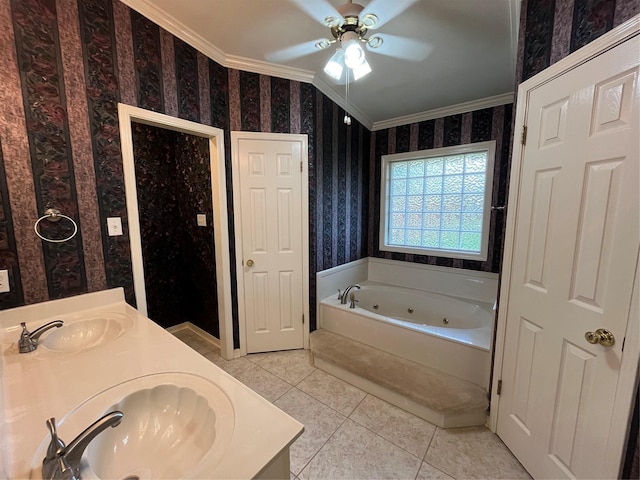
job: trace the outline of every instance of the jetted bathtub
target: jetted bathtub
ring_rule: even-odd
[[[320,324],[322,328],[384,351],[439,370],[476,384],[486,389],[489,385],[490,365],[490,348],[494,315],[493,304],[369,281],[361,282],[361,289],[351,289],[356,301],[354,309],[349,308],[351,301],[342,306],[336,294],[320,301]]]

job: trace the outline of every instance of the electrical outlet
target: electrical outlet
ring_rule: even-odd
[[[119,236],[123,235],[121,217],[108,217],[107,220],[107,224],[109,236]]]
[[[197,225],[203,227],[204,227],[207,225],[206,214],[197,214]]]
[[[8,270],[0,270],[0,293],[9,292],[10,292],[10,288]]]

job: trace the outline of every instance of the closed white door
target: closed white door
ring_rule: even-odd
[[[637,36],[531,92],[526,107],[527,138],[518,179],[512,179],[511,188],[518,190],[513,246],[507,298],[506,330],[497,432],[534,478],[605,478],[618,473],[603,471],[623,350],[626,331],[629,316],[639,244],[639,107],[640,91],[638,67],[640,44]],[[591,341],[601,339],[601,343],[591,344],[584,334],[605,328],[616,340],[608,347],[605,335],[591,335]]]
[[[242,260],[242,273],[237,281],[243,281],[244,291],[244,315],[246,327],[246,345],[248,353],[302,348],[304,339],[303,328],[303,193],[302,189],[303,179],[302,143],[298,141],[249,139],[239,138],[237,144],[240,173]]]

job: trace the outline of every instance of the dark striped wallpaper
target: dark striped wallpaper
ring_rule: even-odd
[[[502,258],[504,231],[504,213],[500,211],[492,211],[491,216],[488,259],[484,262],[391,252],[383,252],[379,251],[381,157],[387,154],[400,153],[493,140],[496,140],[496,152],[492,200],[491,205],[505,205],[507,196],[509,161],[509,151],[511,139],[512,104],[467,113],[440,118],[373,132],[369,186],[370,192],[376,192],[370,197],[368,209],[369,217],[368,256],[450,267],[493,272],[499,272]]]
[[[141,124],[135,122],[132,129],[141,235],[148,317],[166,328],[188,320],[217,337],[219,333],[211,181],[208,139]],[[195,214],[204,214],[207,220],[206,226],[197,226]]]
[[[521,82],[526,80],[575,51],[591,42],[610,30],[640,13],[640,2],[636,0],[523,0],[518,47],[518,69],[516,77]]]
[[[302,133],[309,134],[311,306],[315,305],[315,272],[369,255],[377,256],[379,156],[385,153],[459,144],[493,137],[500,143],[493,204],[503,204],[506,197],[511,106],[499,107],[397,127],[372,133],[356,122],[349,128],[342,123],[343,111],[311,85],[225,68],[122,4],[119,0],[0,0],[0,100],[3,106],[0,112],[0,267],[9,269],[12,292],[0,295],[0,309],[122,285],[130,303],[135,304],[133,288],[116,103],[121,102],[222,128],[229,146],[231,130]],[[526,79],[639,12],[638,0],[524,0],[518,59],[518,78]],[[76,239],[61,245],[43,244],[33,233],[33,222],[51,205],[76,219],[80,228]],[[501,215],[493,215],[492,258],[482,263],[406,255],[403,260],[498,271],[501,254]],[[117,237],[106,236],[106,217],[122,216],[125,235]],[[237,322],[237,296],[234,288],[233,315]],[[229,191],[229,218],[233,218],[233,202]],[[231,186],[231,170],[227,168],[227,184]],[[315,311],[309,323],[315,329]]]
[[[366,256],[367,244],[365,204],[370,133],[356,121],[350,128],[341,123],[345,112],[309,84],[224,68],[116,0],[0,0],[0,66],[3,72],[0,99],[6,107],[0,115],[1,170],[0,268],[9,268],[13,292],[0,295],[0,309],[119,286],[124,287],[128,302],[135,304],[132,277],[117,110],[117,103],[121,102],[222,128],[230,146],[230,130],[296,133],[309,135],[311,306],[315,305],[315,271]],[[77,221],[80,228],[75,240],[58,245],[44,244],[33,233],[33,224],[47,206],[54,206]],[[106,217],[122,216],[124,236],[108,237],[106,230]],[[227,185],[231,189],[230,150],[226,149]],[[233,318],[237,324],[237,293],[233,288]],[[228,191],[230,219],[233,219],[232,191]],[[315,312],[311,312],[310,326],[315,329]],[[235,327],[235,345],[239,341]]]

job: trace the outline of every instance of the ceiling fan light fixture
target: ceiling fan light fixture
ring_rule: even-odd
[[[366,60],[364,52],[360,45],[356,41],[352,41],[344,46],[345,65],[350,68],[354,69],[364,64]]]
[[[353,69],[363,64],[366,60],[364,51],[361,46],[357,35],[355,32],[349,31],[343,34],[341,38],[341,44],[344,51],[344,59],[346,67]]]
[[[353,75],[354,77],[354,81],[356,81],[363,77],[372,71],[371,67],[367,60],[365,59],[363,63],[360,65],[354,68],[352,68]]]
[[[338,48],[332,56],[327,63],[324,68],[324,72],[328,75],[336,80],[340,80],[342,76],[344,60],[344,52],[342,48]]]

